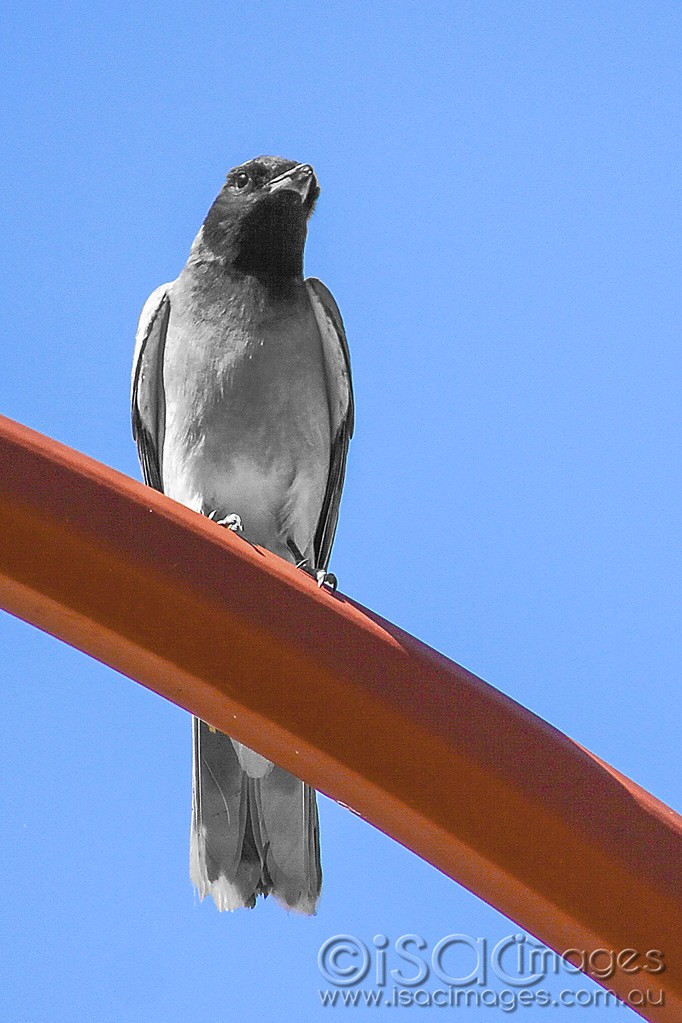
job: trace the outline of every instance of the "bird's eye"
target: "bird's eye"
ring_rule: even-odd
[[[243,171],[237,174],[235,178],[235,184],[238,189],[243,189],[249,182],[249,174]]]

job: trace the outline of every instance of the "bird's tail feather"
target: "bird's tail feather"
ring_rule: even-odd
[[[193,723],[193,800],[190,846],[190,876],[202,899],[210,893],[219,910],[232,910],[243,906],[252,908],[259,894],[271,894],[287,908],[308,914],[314,914],[321,887],[318,816],[315,790],[277,766],[264,770],[265,759],[234,742],[195,717]]]

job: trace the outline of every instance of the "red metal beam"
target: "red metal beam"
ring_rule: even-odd
[[[10,612],[77,647],[252,746],[360,814],[520,924],[554,949],[663,951],[666,970],[658,975],[618,971],[605,984],[623,998],[634,988],[665,988],[666,1008],[638,1008],[646,1019],[682,1020],[682,819],[645,791],[555,729],[467,671],[343,595],[320,590],[303,573],[141,484],[45,437],[0,417],[0,604]]]

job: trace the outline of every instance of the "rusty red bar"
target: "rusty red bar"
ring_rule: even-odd
[[[139,483],[19,424],[0,417],[0,602],[5,609],[100,660],[253,747],[360,814],[514,920],[556,951],[662,951],[665,970],[657,975],[620,969],[603,984],[624,999],[633,988],[665,989],[665,1007],[632,1006],[646,1019],[682,1020],[682,818],[572,740],[467,671],[347,597],[318,589],[303,573]]]

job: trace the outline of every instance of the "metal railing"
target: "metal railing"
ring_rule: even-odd
[[[86,652],[253,747],[360,815],[471,890],[554,949],[663,951],[666,968],[658,980],[665,991],[666,1007],[634,1008],[646,1019],[682,1020],[682,817],[566,736],[483,681],[342,594],[321,590],[303,573],[151,489],[52,440],[0,416],[0,605],[10,612]],[[634,985],[632,975],[619,970],[603,984],[624,999]]]

